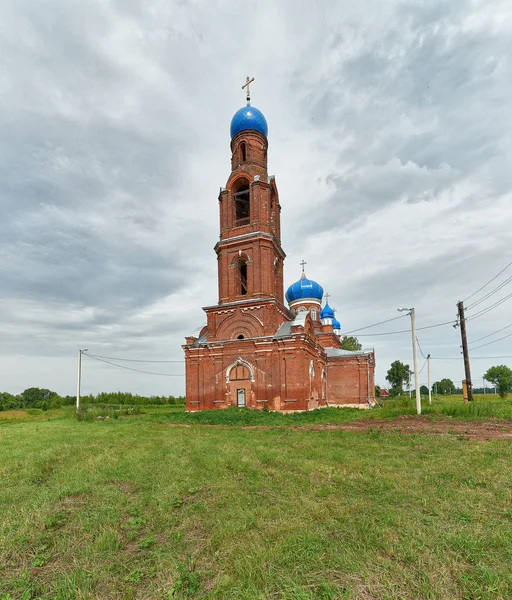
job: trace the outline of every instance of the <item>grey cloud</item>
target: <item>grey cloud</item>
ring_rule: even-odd
[[[57,0],[42,4],[23,0],[0,8],[0,49],[6,69],[0,76],[0,323],[3,361],[14,355],[21,374],[9,379],[21,388],[34,364],[19,357],[54,356],[54,388],[72,386],[75,350],[79,345],[134,356],[180,356],[183,337],[205,319],[200,307],[216,301],[217,192],[230,173],[229,117],[244,102],[240,85],[247,74],[255,75],[254,102],[269,118],[271,158],[276,156],[283,208],[283,242],[292,262],[298,254],[330,276],[343,323],[367,324],[402,302],[417,303],[421,320],[450,313],[452,300],[464,284],[470,288],[498,267],[506,247],[490,238],[495,228],[484,222],[481,239],[453,241],[446,220],[476,216],[483,201],[490,206],[510,196],[510,29],[498,19],[506,4],[471,6],[464,2],[335,3],[325,7],[312,3],[286,3],[263,12],[256,5],[211,5],[193,2],[90,2],[87,7]],[[401,248],[389,249],[385,231],[395,227],[391,214],[396,206],[422,206],[438,203],[443,235],[432,259],[427,235],[423,241],[424,255],[414,266],[400,266]],[[361,280],[337,275],[347,252],[363,246],[377,218],[389,263]],[[122,387],[150,392],[183,391],[183,382],[142,379],[101,366],[90,370],[91,390]],[[396,353],[408,354],[404,342],[379,340],[379,370]],[[471,264],[471,282],[463,281],[464,264]],[[446,338],[426,337],[442,349]],[[405,246],[411,221],[403,224]],[[362,251],[364,262],[379,261]],[[471,27],[460,25],[472,15]],[[503,222],[511,218],[504,207]]]

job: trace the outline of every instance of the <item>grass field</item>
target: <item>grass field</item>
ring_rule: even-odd
[[[0,412],[0,599],[148,599],[201,598],[232,599],[434,599],[512,599],[512,444],[509,440],[473,442],[454,435],[405,435],[399,431],[356,433],[299,429],[301,425],[391,416],[401,409],[398,405],[366,412],[333,409],[291,416],[230,411],[215,415],[185,415],[182,408],[156,407],[144,409],[144,414],[92,422],[75,420],[70,409],[45,412],[32,410]],[[511,402],[479,400],[480,414],[457,414],[461,418],[512,417]],[[435,400],[435,414],[449,414],[460,400]],[[246,425],[278,425],[273,429],[242,427]],[[228,425],[220,428],[204,427],[202,422]],[[168,426],[182,422],[190,427]]]

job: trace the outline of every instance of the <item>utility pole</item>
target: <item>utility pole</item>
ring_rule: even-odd
[[[84,348],[86,349],[79,349],[78,352],[78,363],[77,382],[76,405],[76,412],[80,411],[79,410],[80,403],[81,381],[81,359],[82,353],[87,352],[89,348]]]
[[[481,378],[483,379],[483,391],[484,395],[486,394],[485,381],[485,377]]]
[[[417,414],[421,416],[421,401],[419,381],[418,365],[417,356],[417,341],[416,337],[415,314],[415,308],[399,308],[398,311],[408,311],[411,318],[411,331],[412,335],[413,357],[415,384],[416,402]]]
[[[429,405],[433,404],[432,403],[431,381],[430,368],[430,354],[428,354],[427,357],[428,378],[428,389]]]
[[[468,401],[469,402],[473,400],[473,392],[471,379],[470,366],[467,342],[466,327],[464,309],[463,302],[459,301],[457,305],[458,311],[459,320],[461,331],[462,347],[464,362]]]

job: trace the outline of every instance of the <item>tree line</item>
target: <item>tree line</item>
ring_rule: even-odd
[[[411,376],[411,371],[409,366],[396,359],[391,365],[387,373],[386,379],[390,384],[389,392],[391,396],[398,396],[404,393],[404,387],[409,383]],[[497,365],[489,368],[484,375],[485,380],[495,386],[498,394],[501,398],[506,398],[508,393],[512,391],[512,370],[508,367],[504,365]],[[436,394],[449,394],[462,393],[462,390],[457,389],[452,380],[445,378],[432,384],[432,392]],[[420,391],[428,395],[428,390],[427,386],[421,386]]]
[[[0,411],[23,408],[39,408],[45,410],[56,408],[63,406],[72,405],[76,404],[76,396],[61,396],[55,392],[48,389],[37,388],[33,387],[25,390],[18,395],[14,395],[7,392],[0,392]],[[81,396],[80,400],[81,404],[131,405],[132,406],[155,405],[172,405],[185,403],[185,398],[181,396],[142,396],[126,392],[102,392],[95,395],[87,395]]]

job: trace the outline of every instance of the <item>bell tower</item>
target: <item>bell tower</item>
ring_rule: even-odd
[[[219,196],[220,224],[220,239],[215,248],[218,259],[218,283],[219,305],[253,299],[276,299],[283,305],[283,262],[285,257],[280,240],[280,212],[279,197],[274,177],[267,174],[268,127],[264,115],[249,102],[233,116],[231,126],[231,171],[225,188],[221,189]]]

